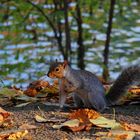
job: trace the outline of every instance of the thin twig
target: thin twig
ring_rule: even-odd
[[[46,116],[39,106],[38,107],[38,108],[43,117],[46,118]]]

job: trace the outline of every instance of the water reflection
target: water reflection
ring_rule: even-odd
[[[43,76],[45,79],[50,80],[50,79],[43,75],[47,72],[49,65],[45,63],[56,59],[62,60],[62,56],[58,49],[56,44],[56,40],[54,40],[54,33],[45,22],[33,22],[29,25],[25,24],[25,28],[26,32],[22,32],[18,35],[20,36],[20,40],[16,41],[17,34],[12,36],[11,38],[6,36],[10,32],[10,28],[13,24],[17,23],[13,21],[14,17],[10,16],[4,23],[0,23],[0,27],[4,28],[0,33],[0,39],[1,43],[0,50],[0,62],[1,66],[0,69],[1,73],[1,77],[6,85],[10,85],[15,84],[18,86],[26,87],[30,81],[36,80]],[[119,68],[123,68],[131,64],[140,63],[140,29],[140,24],[139,7],[136,7],[138,2],[132,2],[131,5],[135,7],[131,10],[128,10],[128,7],[124,6],[123,9],[123,14],[122,21],[117,19],[117,15],[121,13],[118,5],[115,5],[115,12],[116,16],[113,20],[113,27],[111,37],[110,51],[109,62],[110,74],[112,78],[116,78],[120,72]],[[84,43],[87,51],[85,55],[86,69],[101,76],[102,70],[102,57],[106,36],[107,21],[104,21],[100,27],[96,26],[97,23],[92,24],[88,23],[90,15],[89,13],[82,13],[82,17],[85,17],[87,21],[81,25],[84,29]],[[72,67],[76,68],[77,59],[75,54],[78,46],[76,40],[76,36],[72,41],[72,51],[73,55],[72,60]],[[72,24],[71,29],[77,35],[77,27],[74,22],[70,24]],[[34,14],[30,14],[28,18],[33,20],[39,18],[39,16]],[[37,32],[37,38],[35,41],[33,40],[34,34],[31,32],[34,28]],[[42,6],[49,9],[55,6],[50,4],[47,5]],[[101,14],[105,12],[102,8],[97,11]],[[73,17],[69,15],[69,21],[71,22],[73,21]],[[10,6],[10,10],[16,10],[16,7]],[[99,18],[99,15],[95,14],[94,19]],[[75,6],[75,2],[70,4],[71,7]],[[65,33],[62,34],[64,41],[65,39]],[[64,23],[64,20],[61,20],[61,23]],[[15,42],[11,41],[15,39]],[[16,34],[16,28],[15,31]]]

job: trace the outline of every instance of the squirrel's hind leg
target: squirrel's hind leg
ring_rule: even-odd
[[[84,106],[83,102],[79,96],[75,93],[73,93],[73,97],[75,105],[75,106],[79,108],[83,108]]]
[[[92,106],[92,108],[94,108],[98,111],[102,112],[106,107],[107,106],[106,101],[106,100],[103,94],[105,93],[101,94],[101,92],[99,93],[95,93],[97,94],[90,92],[89,94],[88,92],[88,97],[90,102]]]

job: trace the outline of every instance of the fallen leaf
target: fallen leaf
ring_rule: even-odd
[[[8,118],[12,113],[6,111],[0,107],[0,127],[11,127],[13,122],[12,121],[12,120]]]
[[[0,97],[0,106],[5,106],[6,105],[10,106],[14,104],[13,103],[10,99],[9,101],[9,98],[5,97]]]
[[[99,117],[95,119],[90,119],[90,122],[95,125],[99,127],[108,128],[114,129],[119,128],[121,128],[121,124],[117,122],[115,121],[117,120],[114,120],[108,119],[102,116]]]
[[[78,119],[82,124],[82,122],[87,123],[85,122],[89,123],[89,119],[94,119],[99,117],[101,115],[99,113],[91,109],[80,109],[76,111],[74,111],[74,112],[69,114],[69,118],[72,119]]]
[[[38,93],[36,89],[30,89],[30,88],[26,90],[25,89],[24,94],[30,96],[31,97],[35,97]]]
[[[9,135],[8,139],[11,140],[18,140],[22,138],[28,134],[28,131],[26,130],[24,131],[22,131],[14,133]]]
[[[33,88],[39,90],[43,88],[48,86],[49,84],[49,82],[48,81],[38,80],[37,81],[33,81],[33,82],[29,84],[28,88]]]
[[[87,131],[91,129],[85,129],[88,127],[84,125],[80,125],[82,126],[74,127],[69,127],[68,129],[73,131],[74,132],[83,131],[81,130],[86,130]]]
[[[101,128],[109,128],[114,129],[118,128],[122,129],[121,124],[115,121],[116,120],[111,120],[106,118],[102,116],[97,112],[93,110],[89,109],[79,109],[78,111],[74,111],[74,112],[69,114],[69,119],[72,119],[70,120],[65,122],[59,125],[54,125],[53,128],[55,128],[59,129],[63,127],[66,127],[71,130],[75,132],[75,131],[86,130],[86,131],[90,130],[93,125],[95,125]]]
[[[4,120],[3,114],[2,116],[0,113],[0,127],[1,125],[1,124]]]
[[[126,130],[132,130],[136,132],[140,132],[140,125],[138,124],[134,124],[122,123],[122,127]]]
[[[16,131],[12,130],[14,131],[7,131],[0,133],[0,140],[20,140],[24,138],[28,133],[28,131],[26,130],[19,130],[21,131],[15,130]]]
[[[33,102],[38,100],[38,99],[34,97],[35,98],[31,97],[30,97],[26,95],[22,95],[15,98],[17,100],[29,102]]]
[[[71,119],[73,120],[69,120],[59,125],[53,125],[53,128],[58,129],[59,129],[65,126],[70,127],[68,128],[75,127],[79,127],[79,123],[80,123],[78,119]]]
[[[140,93],[140,87],[136,86],[137,87],[131,87],[133,88],[129,89],[129,92],[134,93]]]
[[[16,90],[7,88],[3,88],[1,89],[0,90],[0,96],[9,97],[9,98],[16,95],[17,94]]]
[[[53,125],[53,128],[58,129],[62,128],[62,129],[66,130],[70,130],[74,132],[81,131],[82,130],[86,130],[87,131],[91,129],[91,125],[93,124],[83,125],[85,124],[81,125],[83,124],[80,125],[80,123],[78,119],[73,119],[68,121],[67,121],[59,125]]]
[[[59,90],[58,85],[58,79],[57,81],[55,80],[53,84],[54,85],[49,85],[51,84],[47,81],[39,80],[36,81],[35,81],[31,83],[30,84],[27,89],[27,90],[24,91],[24,95],[25,94],[29,96],[34,97],[39,94],[54,93],[52,95],[56,93],[57,93],[57,96],[59,91],[58,88]]]
[[[101,115],[99,113],[91,109],[80,109],[76,111],[75,111],[69,115],[69,118],[72,119],[78,119],[80,122],[79,128],[74,128],[76,129],[74,130],[79,130],[77,129],[82,130],[80,128],[82,128],[88,131],[89,130],[90,130],[92,126],[92,122],[91,124],[90,119],[94,119],[99,117]],[[81,127],[82,126],[84,127]]]
[[[104,139],[109,140],[107,139],[112,140],[132,140],[135,136],[135,132],[131,131],[119,130],[111,130],[108,132],[98,132],[94,134],[98,137],[99,137],[100,140]]]
[[[16,107],[23,107],[31,103],[32,102],[25,102],[27,103],[22,103],[15,106]]]
[[[13,113],[9,113],[11,112],[6,111],[0,107],[0,114],[5,118],[6,118],[12,114]]]
[[[19,128],[23,130],[34,129],[38,128],[36,127],[38,126],[27,124],[22,124]]]
[[[47,122],[47,119],[43,118],[42,116],[36,115],[35,116],[35,120],[38,122]]]

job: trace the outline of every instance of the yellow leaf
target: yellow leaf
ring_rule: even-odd
[[[63,123],[59,125],[53,125],[53,128],[58,129],[59,129],[64,126],[73,127],[78,127],[80,122],[78,119],[72,119],[74,120],[70,120]]]
[[[120,123],[116,122],[116,120],[114,120],[108,119],[102,116],[99,117],[95,119],[90,119],[90,122],[95,125],[100,127],[107,128],[115,129],[116,128],[121,128],[121,127]]]
[[[35,120],[38,122],[47,122],[47,119],[43,118],[42,116],[36,115],[35,116]]]

